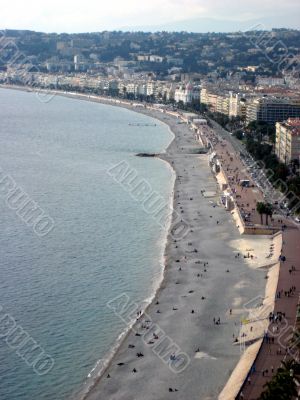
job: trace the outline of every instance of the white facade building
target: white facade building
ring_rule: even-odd
[[[200,91],[198,88],[194,88],[193,84],[190,81],[187,85],[183,84],[176,88],[174,96],[175,102],[182,102],[185,104],[192,103],[194,99],[195,100],[199,100],[200,96]]]

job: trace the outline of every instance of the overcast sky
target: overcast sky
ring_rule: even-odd
[[[281,26],[289,26],[289,15],[292,19],[299,18],[300,12],[300,0],[79,0],[45,0],[0,0],[1,11],[0,16],[0,29],[10,28],[15,29],[26,29],[50,32],[82,32],[120,29],[124,27],[149,26],[161,26],[179,21],[200,18],[213,18],[223,20],[244,21],[256,19],[273,18],[277,24],[280,16],[283,20]]]

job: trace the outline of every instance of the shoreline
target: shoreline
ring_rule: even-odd
[[[144,115],[159,121],[168,128],[168,130],[172,135],[172,139],[168,145],[156,158],[167,165],[172,172],[173,178],[172,188],[169,199],[169,208],[174,211],[174,204],[175,186],[177,175],[171,163],[164,159],[163,157],[174,140],[175,136],[169,124],[168,124],[157,116],[152,116],[148,107],[135,109],[134,110],[130,102],[116,102],[112,99],[110,100],[103,97],[95,96],[91,97],[88,95],[69,92],[53,91],[45,90],[48,93],[53,93],[61,97],[65,97],[77,100],[89,101],[106,105],[124,108]],[[120,347],[132,330],[137,321],[134,318],[129,325],[120,333],[110,349],[104,354],[104,364],[102,363],[103,358],[99,359],[88,375],[86,381],[91,378],[92,382],[85,382],[79,392],[75,393],[71,397],[77,400],[85,400],[87,397],[90,391],[99,381],[109,367]],[[142,312],[143,316],[151,304],[156,298],[160,290],[165,278],[166,258],[166,249],[168,244],[168,240],[173,218],[173,214],[165,233],[164,242],[162,246],[161,264],[163,267],[159,279],[153,287],[153,292],[146,298],[142,302],[146,305]],[[0,84],[0,88],[5,89],[16,90],[29,93],[43,92],[43,89],[35,90],[29,87],[25,87],[14,85],[4,85]],[[143,112],[146,108],[150,113]],[[96,374],[95,376],[91,376],[91,374]]]
[[[167,162],[174,173],[173,189],[170,196],[170,205],[173,211],[172,216],[172,222],[177,216],[178,212],[174,206],[176,198],[176,191],[178,188],[178,181],[180,181],[180,176],[172,164],[172,157],[169,153],[176,139],[176,133],[173,132],[171,125],[167,123],[163,117],[166,113],[162,112],[151,107],[152,106],[142,107],[138,106],[134,107],[132,102],[124,102],[102,98],[103,97],[92,98],[88,95],[80,94],[76,95],[71,93],[67,93],[55,91],[55,94],[66,97],[82,100],[98,102],[103,104],[126,108],[131,111],[134,111],[148,116],[158,120],[167,125],[174,137],[165,150],[159,157],[163,162]],[[166,233],[163,254],[163,264],[164,266],[161,279],[156,290],[155,290],[144,311],[146,313],[150,307],[154,307],[154,302],[158,297],[163,289],[166,289],[170,282],[166,281],[166,276],[168,265],[172,256],[170,249],[172,237],[170,230],[172,223],[170,220],[170,225]],[[97,386],[104,376],[105,372],[110,368],[120,349],[132,332],[133,327],[137,321],[133,321],[132,326],[127,326],[127,330],[120,335],[120,342],[115,347],[113,354],[105,367],[97,377],[93,383],[93,387]],[[21,90],[28,92],[28,88],[17,87],[10,87],[1,85],[2,88]],[[180,125],[180,130],[184,128],[189,133],[192,139],[194,135],[187,125]],[[90,399],[89,392],[81,399]],[[207,167],[210,175],[214,177],[214,175],[208,166]],[[204,160],[206,156],[195,155]],[[176,113],[173,113],[171,118],[175,117]],[[233,218],[231,214],[229,218]],[[165,396],[162,398],[170,398]],[[199,209],[200,213],[203,210]]]

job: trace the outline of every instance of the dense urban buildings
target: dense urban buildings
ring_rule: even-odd
[[[267,124],[270,128],[267,132],[275,130],[275,123],[300,117],[300,107],[299,50],[300,32],[295,30],[275,29],[271,31],[226,33],[177,33],[159,32],[155,33],[133,32],[105,32],[86,34],[50,34],[27,31],[5,30],[0,34],[0,83],[23,85],[41,88],[81,92],[162,104],[168,104],[191,111],[207,111],[211,117],[223,116],[225,121],[238,119],[241,139],[248,125],[252,123]],[[277,154],[281,161],[288,164],[294,156],[294,152],[282,154],[282,150],[278,149]],[[275,139],[263,133],[260,137],[273,146]],[[257,139],[256,131],[252,129],[251,134]],[[284,130],[286,122],[279,127]],[[274,53],[276,47],[276,60]]]

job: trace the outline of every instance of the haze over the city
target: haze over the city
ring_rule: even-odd
[[[296,0],[288,0],[284,2],[277,0],[251,0],[246,3],[238,0],[212,0],[208,2],[203,0],[153,0],[149,1],[129,0],[125,1],[119,0],[103,1],[89,0],[84,2],[76,0],[63,2],[56,0],[46,3],[35,0],[25,1],[17,0],[13,2],[2,2],[0,21],[0,29],[25,29],[48,32],[86,32],[108,30],[145,30],[152,31],[159,30],[178,31],[183,30],[196,32],[217,31],[233,31],[250,29],[260,23],[261,27],[269,29],[273,27],[300,28],[299,19],[300,3]]]

